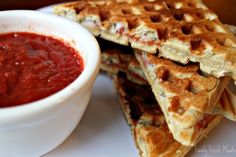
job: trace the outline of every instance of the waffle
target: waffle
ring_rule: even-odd
[[[235,91],[235,85],[234,87],[232,80],[229,84],[228,90],[227,88],[223,93],[223,94],[226,99],[221,99],[219,100],[223,102],[221,104],[216,106],[213,111],[214,114],[221,114],[228,118],[229,119],[233,121],[236,121],[236,104],[233,102],[236,102],[236,98],[234,93],[230,92],[233,91]],[[235,37],[236,35],[236,26],[230,25],[225,25],[234,35]]]
[[[119,73],[117,72],[122,72],[126,73],[127,77],[127,79],[131,81],[132,82],[139,84],[144,84],[149,85],[140,65],[136,59],[132,50],[133,49],[129,49],[126,47],[122,46],[106,41],[99,39],[98,40],[102,50],[102,60],[101,69],[106,72],[112,75],[116,75]],[[214,114],[220,114],[231,120],[236,121],[236,105],[232,102],[234,102],[235,97],[227,88],[223,93],[225,98],[228,98],[226,99],[221,99],[219,100],[223,102],[216,105],[211,113]],[[231,81],[230,87],[233,87],[233,82]]]
[[[225,26],[236,38],[236,26],[232,25],[225,24]]]
[[[101,56],[101,69],[111,75],[115,75],[119,73],[117,72],[124,72],[126,73],[129,80],[138,84],[148,84],[148,83],[144,74],[137,60],[135,59],[133,54],[125,54],[121,53],[121,51],[117,49],[110,49],[112,50],[103,51],[102,55]]]
[[[162,112],[157,103],[150,87],[146,85],[139,85],[132,82],[128,80],[125,76],[125,74],[119,73],[114,79],[115,84],[119,95],[120,103],[122,109],[128,123],[131,127],[131,131],[137,147],[142,157],[181,157],[185,156],[192,147],[190,146],[185,146],[176,141],[171,134],[165,121],[165,118]],[[221,116],[207,115],[203,121],[201,121],[201,125],[196,126],[199,128],[198,135],[199,136],[198,141],[206,135],[213,127],[219,123]]]
[[[100,36],[105,39],[121,44],[126,45],[131,44],[131,47],[152,53],[156,53],[160,56],[185,64],[186,64],[190,61],[195,62],[199,62],[201,70],[209,74],[212,74],[217,77],[229,75],[236,81],[236,40],[230,32],[219,20],[216,14],[211,11],[199,0],[115,0],[90,0],[88,1],[80,1],[62,4],[55,7],[54,9],[54,13],[71,19],[80,23],[93,33],[96,36]]]
[[[140,63],[143,70],[148,81],[151,86],[154,93],[159,103],[167,121],[168,126],[173,134],[175,139],[185,145],[194,145],[196,141],[197,137],[195,135],[195,126],[200,120],[204,118],[205,113],[211,113],[216,104],[217,101],[229,81],[228,77],[218,79],[200,72],[198,64],[189,64],[184,66],[178,63],[162,58],[157,57],[157,56],[136,50],[135,51],[136,57]]]
[[[101,70],[105,72],[110,75],[115,75],[119,73],[117,72],[125,72],[129,80],[138,84],[148,84],[148,83],[139,63],[135,57],[132,48],[126,46],[120,45],[104,40],[100,38],[96,38],[100,46],[102,54],[101,55]]]
[[[224,98],[225,99],[221,98],[220,99],[221,103],[215,107],[212,113],[214,114],[218,114],[225,115],[223,116],[233,121],[236,121],[236,104],[232,103],[235,102],[236,102],[236,98],[234,94],[228,89],[226,89],[222,94],[222,95]]]

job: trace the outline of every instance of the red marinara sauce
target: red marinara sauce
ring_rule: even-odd
[[[19,33],[15,33],[1,34],[0,37],[0,108],[20,105],[44,98],[64,88],[75,80],[82,72],[84,67],[82,58],[75,49],[68,44],[58,39],[48,36],[41,35],[32,33],[21,32]]]

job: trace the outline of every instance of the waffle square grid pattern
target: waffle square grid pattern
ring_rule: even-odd
[[[131,44],[131,47],[145,51],[149,53],[158,53],[158,55],[181,63],[186,64],[190,61],[195,62],[199,62],[201,70],[209,74],[219,77],[227,75],[231,76],[236,81],[236,40],[232,33],[220,22],[216,14],[211,11],[199,0],[132,0],[128,1],[120,0],[107,0],[109,1],[101,0],[96,1],[90,0],[88,1],[80,1],[63,4],[55,7],[54,9],[54,13],[74,20],[80,23],[90,30],[95,35],[114,42],[125,45]]]

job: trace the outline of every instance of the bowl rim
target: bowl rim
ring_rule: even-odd
[[[92,50],[87,52],[87,61],[86,66],[84,62],[84,67],[84,68],[81,74],[71,83],[61,90],[47,97],[28,103],[11,107],[0,108],[0,123],[6,120],[4,117],[11,118],[7,121],[13,120],[17,117],[22,116],[27,116],[28,114],[32,114],[38,112],[44,111],[50,108],[52,108],[58,105],[63,101],[73,95],[79,90],[83,88],[89,88],[88,83],[95,78],[98,73],[100,65],[100,48],[95,38],[89,31],[79,24],[71,20],[51,14],[30,10],[8,10],[6,11],[0,11],[0,18],[6,16],[14,16],[19,17],[28,16],[26,17],[34,16],[34,18],[42,18],[48,20],[53,20],[65,25],[67,25],[72,28],[77,28],[72,31],[82,32],[87,36],[82,40],[87,40],[90,44]],[[79,51],[81,50],[76,49]],[[85,62],[82,56],[83,60]]]

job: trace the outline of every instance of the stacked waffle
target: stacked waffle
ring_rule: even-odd
[[[231,96],[226,88],[230,78],[236,80],[236,40],[229,28],[225,26],[219,21],[217,16],[212,12],[199,0],[90,0],[88,1],[78,1],[59,5],[54,8],[54,13],[74,20],[82,24],[96,36],[108,40],[112,43],[100,39],[100,45],[103,51],[102,58],[102,69],[110,74],[114,80],[120,99],[120,103],[125,116],[131,128],[137,146],[141,156],[145,157],[162,156],[183,156],[203,137],[218,123],[223,115],[235,121],[235,111],[230,98]],[[128,47],[129,43],[132,47]]]

